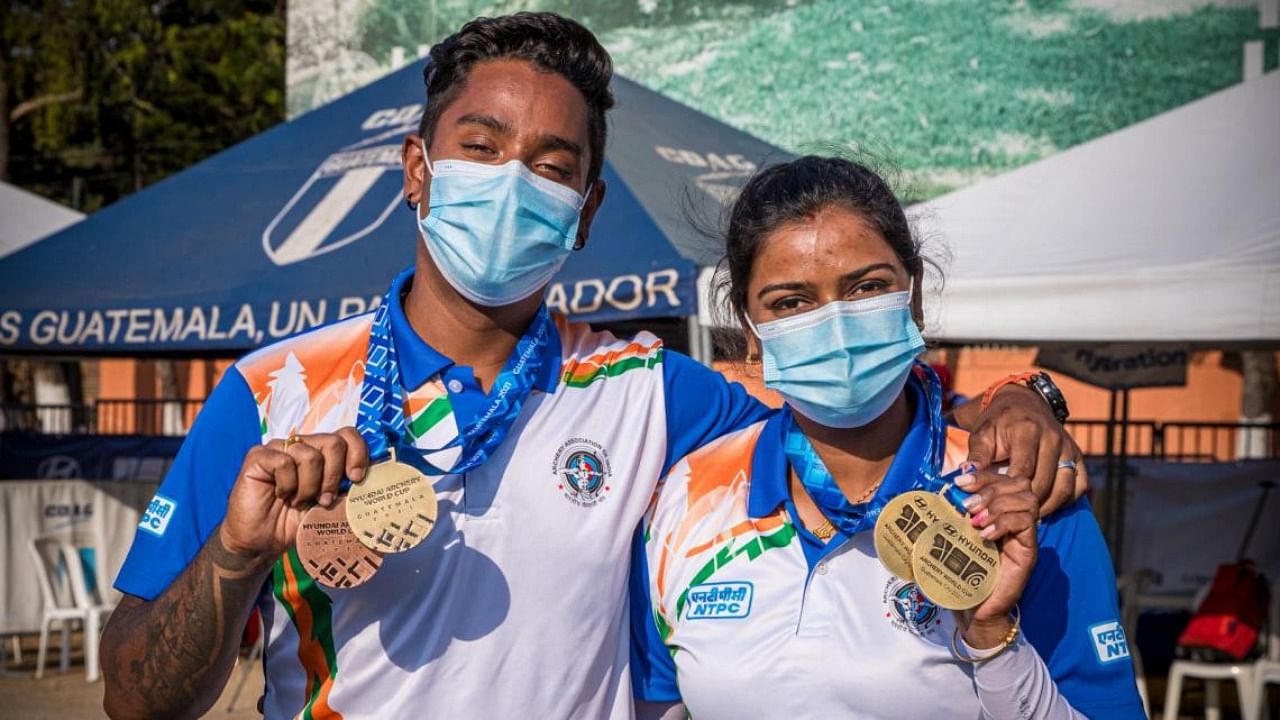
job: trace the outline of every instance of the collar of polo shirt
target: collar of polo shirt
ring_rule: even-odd
[[[431,347],[413,329],[405,315],[402,302],[397,301],[389,310],[392,336],[400,366],[401,381],[406,390],[412,391],[456,364],[453,360]],[[534,388],[546,393],[555,393],[560,372],[562,351],[558,333],[553,324],[552,331],[544,350],[543,362],[534,381]],[[392,283],[390,297],[403,298],[412,281],[413,273],[407,272],[400,274]]]
[[[763,518],[776,512],[777,508],[791,499],[788,466],[784,450],[784,414],[780,412],[773,415],[765,424],[754,450],[748,501],[748,513],[753,518]],[[906,386],[914,401],[915,407],[911,427],[900,446],[877,495],[887,490],[891,497],[909,490],[916,479],[916,472],[929,446],[928,406],[920,382],[913,374],[909,378]],[[792,518],[793,522],[798,523],[798,518]]]

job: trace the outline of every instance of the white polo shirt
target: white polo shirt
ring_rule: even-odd
[[[381,718],[411,715],[446,717],[628,718],[632,716],[626,583],[633,536],[658,480],[673,459],[736,427],[748,425],[765,411],[742,390],[685,357],[664,350],[659,339],[646,333],[625,341],[560,318],[534,389],[507,438],[487,463],[469,473],[436,478],[440,520],[426,541],[412,551],[388,556],[372,581],[353,589],[332,590],[313,583],[291,551],[279,561],[259,601],[267,624],[265,712],[268,718]],[[197,553],[221,520],[244,454],[253,444],[298,433],[324,432],[355,424],[372,314],[366,314],[269,346],[240,360],[212,395],[146,515],[115,587],[148,600],[162,593]],[[421,342],[397,306],[390,314],[406,395],[406,422],[418,448],[439,448],[457,435],[457,417],[466,422],[484,407],[484,396],[469,368],[457,366]],[[583,462],[605,473],[601,483],[582,482]],[[431,461],[446,468],[453,458],[443,453]],[[685,408],[668,401],[685,397]]]
[[[870,531],[837,536],[824,545],[797,521],[790,493],[781,414],[721,438],[677,462],[659,492],[633,572],[633,676],[638,696],[653,702],[683,701],[695,719],[722,718],[981,718],[971,665],[954,659],[950,649],[955,616],[931,603],[914,584],[891,575],[878,560]],[[1118,624],[1114,579],[1106,549],[1085,500],[1042,523],[1039,560],[1021,600],[1023,634],[1042,657],[1063,696],[1080,712],[1095,718],[1142,718],[1130,657]],[[916,419],[881,487],[891,496],[901,492],[929,450],[925,401],[918,395]],[[948,432],[945,469],[952,469],[965,459],[967,434],[953,429]],[[913,379],[907,391],[923,393]]]

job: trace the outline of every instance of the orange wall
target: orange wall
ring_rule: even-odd
[[[159,399],[162,395],[154,360],[104,359],[99,361],[99,388],[98,421],[100,431],[115,433],[155,433],[162,422],[161,410],[157,407],[113,406],[111,400],[142,400]],[[196,360],[175,360],[175,371],[183,399],[200,401],[206,398],[233,360]],[[188,428],[199,410],[198,402],[184,408],[183,420]]]
[[[1141,389],[1132,391],[1130,417],[1134,420],[1222,422],[1237,422],[1240,418],[1242,379],[1239,368],[1228,366],[1222,352],[1193,353],[1186,387]],[[1035,348],[963,348],[932,352],[931,360],[952,366],[956,392],[976,399],[992,381],[1033,367]],[[108,359],[100,361],[100,395],[102,399],[158,398],[160,394],[153,361]],[[1108,416],[1109,392],[1053,372],[1069,402],[1074,420],[1105,420]],[[233,360],[183,360],[176,363],[179,382],[185,387],[185,398],[204,399]],[[781,405],[781,398],[762,386],[759,363],[717,362],[715,367],[732,380],[743,382],[751,393],[773,406]],[[114,418],[113,423],[125,425],[118,432],[145,431],[146,418]],[[1099,451],[1103,441],[1100,429],[1095,437],[1088,439],[1077,434],[1077,439],[1091,451]],[[1134,446],[1144,443],[1142,438],[1131,436]],[[196,408],[192,406],[189,421],[193,420]]]
[[[1168,421],[1235,422],[1240,419],[1242,379],[1239,369],[1224,366],[1222,352],[1201,352],[1193,354],[1185,387],[1140,389],[1131,391],[1130,418],[1135,419]],[[952,366],[956,393],[977,399],[989,385],[1000,378],[1035,368],[1036,348],[991,349],[985,348],[963,348],[932,353],[933,362],[944,362]],[[1109,392],[1051,371],[1069,403],[1074,420],[1106,420],[1109,415]],[[760,365],[741,362],[717,362],[714,366],[732,380],[742,382],[752,394],[775,406],[780,404],[780,397],[764,389],[760,376]]]
[[[1242,377],[1238,368],[1223,367],[1223,352],[1194,352],[1188,368],[1186,386],[1177,388],[1146,388],[1130,391],[1130,418],[1167,421],[1184,420],[1211,422],[1235,422],[1240,419]],[[977,398],[993,380],[1034,367],[1035,349],[1002,349],[964,348],[952,352],[956,392]],[[1050,371],[1066,397],[1074,419],[1106,419],[1109,414],[1109,391],[1073,379]]]
[[[104,359],[99,361],[99,396],[104,399],[148,399],[160,397],[159,382],[155,374],[153,361],[142,361],[131,359]],[[174,361],[179,383],[185,386],[183,397],[191,399],[202,399],[206,398],[225,370],[233,364],[235,360],[206,360],[196,359]]]
[[[1242,380],[1239,368],[1224,367],[1222,352],[1193,353],[1186,387],[1138,389],[1131,392],[1131,417],[1135,419],[1212,421],[1233,422],[1240,419]],[[1004,349],[964,348],[943,352],[953,367],[956,392],[976,398],[993,380],[1034,367],[1035,348]],[[100,361],[100,397],[106,399],[157,398],[160,393],[152,362],[129,359],[105,359]],[[1069,402],[1074,419],[1105,419],[1108,415],[1108,391],[1053,373]],[[185,381],[187,399],[204,399],[233,360],[181,360],[177,362],[179,381]],[[759,375],[759,365],[742,362],[717,362],[714,366],[732,380],[743,382],[751,393],[775,406],[780,404],[780,398],[765,389]]]

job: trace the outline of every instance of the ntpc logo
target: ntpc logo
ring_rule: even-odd
[[[1099,662],[1105,664],[1130,657],[1125,633],[1119,622],[1113,621],[1095,625],[1089,628],[1089,631]]]
[[[139,528],[158,537],[163,535],[176,507],[176,502],[166,497],[157,494],[150,502],[139,523]]]
[[[685,619],[721,619],[744,618],[749,615],[753,601],[753,585],[749,582],[721,582],[695,585],[688,592],[689,609]]]

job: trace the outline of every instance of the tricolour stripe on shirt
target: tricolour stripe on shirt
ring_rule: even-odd
[[[299,639],[298,657],[307,677],[305,705],[298,716],[304,720],[341,720],[341,715],[328,705],[328,698],[337,674],[336,652],[333,639],[331,601],[304,569],[294,549],[290,549],[277,563],[274,573],[273,589],[277,600],[284,606],[293,622]]]
[[[449,396],[445,395],[431,400],[415,412],[412,408],[412,400],[406,403],[410,408],[410,412],[414,413],[408,427],[409,432],[415,439],[424,437],[429,431],[450,414],[452,408]]]
[[[583,359],[571,359],[565,362],[562,377],[563,383],[570,387],[586,387],[597,380],[609,377],[613,377],[634,369],[653,368],[662,362],[663,351],[661,340],[656,340],[649,345],[633,342],[623,348],[595,354]]]

